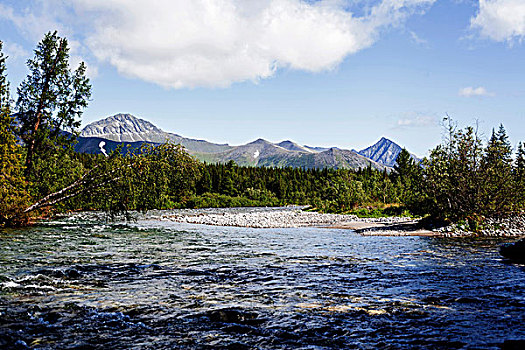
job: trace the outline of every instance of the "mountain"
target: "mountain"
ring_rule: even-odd
[[[170,138],[169,134],[163,131],[148,121],[137,118],[129,114],[118,114],[95,122],[88,125],[80,131],[80,136],[85,138],[90,137],[95,137],[118,142],[137,142],[142,141],[158,143],[166,142]]]
[[[322,152],[326,151],[330,149],[330,147],[313,147],[305,145],[304,147],[309,150],[313,152]]]
[[[343,150],[336,148],[331,148],[325,151],[317,152],[300,148],[294,147],[284,148],[291,145],[288,142],[275,144],[262,139],[247,144],[235,147],[231,150],[226,152],[210,154],[201,154],[195,155],[201,160],[212,163],[225,163],[231,160],[242,166],[290,167],[311,168],[318,168],[353,169],[370,167],[380,170],[387,168],[383,165],[377,163],[360,155],[353,151]]]
[[[112,141],[135,147],[139,147],[143,142],[158,144],[169,141],[184,146],[190,154],[199,153],[204,153],[223,152],[232,148],[232,147],[226,144],[215,144],[206,141],[186,138],[179,135],[163,131],[148,121],[141,119],[129,114],[118,114],[92,123],[83,128],[80,133],[79,141],[75,149],[80,152],[89,153],[100,153],[99,146],[94,143],[93,138]]]
[[[397,156],[398,156],[402,149],[399,145],[392,141],[384,137],[383,137],[377,142],[371,146],[358,152],[359,154],[368,158],[378,163],[389,167],[393,167],[396,163]]]
[[[160,144],[169,141],[184,146],[188,152],[199,160],[214,163],[226,163],[232,160],[243,166],[261,166],[284,167],[353,169],[371,167],[381,170],[390,168],[353,151],[331,148],[302,146],[289,140],[274,144],[268,141],[261,139],[239,146],[230,146],[226,144],[216,144],[205,141],[186,138],[179,135],[164,131],[147,121],[128,114],[118,114],[87,125],[80,133],[76,147],[76,151],[86,153],[101,153],[100,145],[101,141],[105,142],[104,148],[108,153],[121,145],[137,148],[145,143]]]
[[[353,151],[343,150],[336,148],[331,148],[323,152],[311,153],[299,152],[292,154],[288,154],[284,157],[281,157],[273,155],[260,159],[257,165],[262,166],[290,167],[313,168],[353,169],[365,168],[369,166],[375,169],[380,170],[389,169],[389,168],[373,161]]]
[[[292,151],[306,152],[313,153],[319,152],[319,151],[308,147],[299,145],[298,144],[288,140],[287,141],[283,141],[277,144],[276,145],[285,149]]]
[[[273,155],[285,156],[289,151],[279,146],[262,139],[257,140],[247,144],[234,147],[231,150],[219,153],[198,154],[194,155],[199,159],[211,163],[225,163],[231,160],[235,161],[238,165],[247,166],[257,166],[260,160]]]
[[[108,153],[109,153],[115,150],[118,146],[123,145],[122,151],[125,152],[128,146],[132,149],[137,149],[141,147],[144,143],[150,143],[155,145],[159,145],[161,143],[155,143],[143,141],[131,142],[119,142],[97,137],[78,137],[77,140],[78,141],[75,147],[75,151],[79,153],[86,153],[97,154],[102,153],[100,148],[100,144],[103,140],[104,144],[103,149]]]

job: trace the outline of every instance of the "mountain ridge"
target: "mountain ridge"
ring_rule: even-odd
[[[169,141],[183,146],[193,156],[202,161],[218,163],[225,163],[232,160],[241,165],[256,166],[316,168],[353,169],[364,168],[369,166],[379,170],[390,170],[393,165],[392,158],[400,152],[401,147],[385,137],[375,144],[361,151],[346,150],[335,147],[316,147],[300,145],[290,140],[273,143],[261,138],[243,145],[233,146],[226,144],[216,144],[203,140],[191,139],[172,133],[164,131],[148,121],[125,113],[121,113],[87,124],[81,131],[76,148],[77,152],[92,153],[101,153],[98,144],[105,139],[108,152],[114,149],[120,144],[129,145],[133,148],[140,147],[143,143],[160,144]]]
[[[186,138],[177,134],[163,131],[150,122],[126,113],[121,113],[90,123],[81,130],[80,135],[83,138],[96,137],[122,143],[144,142],[158,144],[164,143],[168,141],[184,146],[189,152],[220,152],[231,148],[231,146],[224,144],[216,144],[203,140]]]

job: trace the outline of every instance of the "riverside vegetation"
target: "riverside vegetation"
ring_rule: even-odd
[[[146,211],[152,209],[251,206],[278,206],[292,204],[308,205],[322,212],[355,214],[359,216],[417,215],[435,223],[462,222],[475,232],[481,230],[489,218],[500,218],[521,214],[525,206],[525,149],[520,142],[515,157],[503,125],[493,132],[488,142],[484,142],[474,127],[459,129],[449,118],[445,118],[447,135],[442,144],[431,150],[430,155],[419,164],[403,149],[392,172],[380,171],[368,168],[358,170],[243,167],[232,162],[225,164],[204,164],[189,156],[180,145],[166,144],[156,147],[146,145],[139,149],[119,149],[109,156],[74,153],[73,149],[83,109],[88,105],[91,89],[83,62],[75,70],[69,67],[69,52],[67,40],[49,32],[34,50],[34,57],[27,62],[29,73],[17,90],[17,100],[12,102],[6,70],[6,56],[0,51],[0,226],[26,225],[34,218],[71,210],[104,210],[111,214],[126,213],[131,210]]]

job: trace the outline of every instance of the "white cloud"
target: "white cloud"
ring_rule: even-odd
[[[373,45],[383,30],[393,26],[401,25],[407,17],[416,13],[422,13],[436,0],[373,0],[374,6],[365,9],[363,15],[357,17],[348,11],[344,0],[322,0],[316,1],[294,0],[119,0],[49,0],[57,10],[47,11],[46,22],[59,22],[65,32],[72,31],[81,49],[86,49],[99,60],[113,65],[121,74],[173,88],[194,87],[225,87],[235,82],[254,81],[271,77],[280,69],[286,68],[314,72],[329,70],[338,66],[347,56]],[[19,15],[11,12],[10,17],[21,26],[39,16],[32,11]],[[51,5],[41,5],[42,10]],[[48,2],[39,0],[40,5]],[[50,20],[49,13],[55,14]]]
[[[418,36],[415,32],[411,31],[409,31],[410,36],[413,42],[419,45],[425,46],[428,45],[428,41]]]
[[[82,61],[86,64],[86,75],[89,79],[93,79],[97,77],[99,72],[98,71],[98,67],[95,65],[86,63],[86,61],[83,57],[76,55],[71,55],[69,60],[70,66],[73,69],[77,69]]]
[[[417,116],[413,117],[400,119],[397,122],[397,127],[424,127],[433,126],[437,125],[437,121],[435,117],[433,116]]]
[[[98,74],[98,67],[89,59],[90,53],[88,49],[81,41],[78,34],[79,28],[73,25],[79,20],[73,16],[71,10],[66,0],[36,0],[25,6],[31,5],[33,7],[24,7],[23,2],[17,10],[0,3],[0,18],[11,22],[25,38],[35,44],[41,40],[46,32],[58,31],[59,36],[67,37],[70,49],[70,65],[74,68],[78,67],[79,63],[83,61],[87,66],[87,76],[94,79]],[[6,51],[11,58],[21,58],[28,59],[32,54],[18,44],[6,44]]]
[[[479,10],[475,17],[471,18],[471,28],[479,30],[480,35],[487,38],[500,42],[507,42],[511,43],[515,41],[522,41],[525,36],[525,1],[521,0],[479,0]]]
[[[22,7],[23,2],[20,3],[21,7],[17,10],[6,5],[0,4],[0,19],[8,20],[28,39],[35,42],[39,41],[46,32],[51,31],[58,30],[64,35],[71,35],[72,33],[66,29],[66,27],[55,18],[59,16],[66,17],[64,8],[59,5],[63,2],[59,0],[37,0],[29,4],[25,4],[35,6],[31,8]]]
[[[472,87],[466,87],[459,90],[459,96],[466,97],[491,97],[495,95],[495,94],[486,90],[486,88],[480,86],[476,88]]]
[[[20,59],[24,60],[28,58],[30,54],[27,50],[26,50],[20,45],[16,43],[6,42],[4,47],[4,51],[10,60],[18,60]]]

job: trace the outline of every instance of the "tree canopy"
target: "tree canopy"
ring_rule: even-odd
[[[20,211],[28,204],[29,200],[28,194],[26,190],[26,182],[23,173],[22,151],[16,140],[14,119],[11,115],[11,100],[7,78],[6,69],[6,57],[2,51],[3,44],[0,40],[0,227],[6,224],[15,225],[25,222],[26,217],[19,215]]]
[[[75,131],[80,125],[80,117],[91,95],[91,86],[86,75],[86,67],[83,62],[74,70],[70,69],[68,39],[59,37],[56,31],[47,33],[34,51],[34,57],[26,62],[30,72],[17,89],[18,97],[16,104],[16,117],[20,125],[19,134],[26,147],[25,171],[27,176],[32,176],[36,161],[49,151],[54,152],[72,144],[76,138]]]

